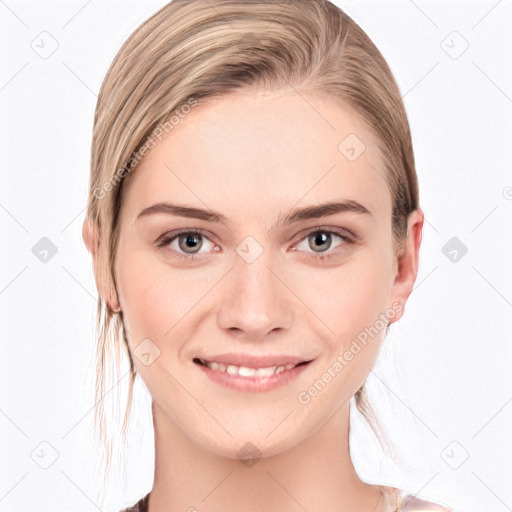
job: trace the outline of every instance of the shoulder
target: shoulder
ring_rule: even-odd
[[[402,497],[401,496],[399,507],[397,510],[401,512],[445,512],[452,512],[452,509],[438,501],[433,501],[417,495],[412,494],[408,494]]]
[[[452,512],[452,509],[445,504],[438,501],[431,500],[416,494],[408,494],[399,488],[389,486],[377,485],[382,495],[382,499],[376,512]]]
[[[147,512],[148,506],[149,494],[151,493],[148,493],[133,505],[120,511],[121,512]]]

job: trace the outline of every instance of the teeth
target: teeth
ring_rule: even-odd
[[[226,373],[227,373],[230,375],[234,375],[238,373],[238,367],[237,367],[233,365],[228,365],[226,369]]]
[[[258,368],[255,372],[257,377],[268,377],[272,376],[275,372],[276,367],[271,367],[273,368]]]
[[[254,368],[232,365],[225,365],[220,363],[201,360],[202,363],[211,369],[225,372],[231,375],[237,375],[243,377],[270,377],[275,374],[278,374],[296,366],[293,364],[282,365],[264,368]]]

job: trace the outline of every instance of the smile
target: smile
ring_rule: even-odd
[[[213,361],[211,362],[201,359],[197,359],[199,363],[213,370],[217,371],[224,372],[230,375],[238,375],[242,377],[271,377],[271,376],[293,368],[298,364],[289,363],[285,365],[280,365],[258,368],[254,368],[243,366],[239,366],[231,364],[227,365]],[[308,362],[297,363],[300,364],[305,364]]]
[[[290,363],[256,368],[231,364],[226,364],[213,361],[209,361],[198,358],[194,358],[194,362],[210,379],[216,383],[239,391],[248,392],[260,392],[269,391],[288,383],[293,379],[299,376],[309,365],[313,361],[305,361],[298,363]]]

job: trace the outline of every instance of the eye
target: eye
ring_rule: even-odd
[[[301,244],[312,249],[312,251],[305,250],[305,252],[309,252],[313,254],[313,258],[322,260],[331,258],[338,255],[341,247],[341,251],[348,244],[354,244],[353,240],[343,232],[339,232],[320,228],[317,228],[313,231],[312,231],[295,246],[296,249],[301,249]],[[337,237],[341,242],[330,252],[333,237]]]
[[[201,230],[183,230],[178,232],[164,234],[156,242],[158,248],[169,247],[174,253],[175,251],[177,257],[187,260],[194,260],[196,255],[201,255],[200,250],[206,245],[207,249],[210,244],[210,251],[213,245],[213,250],[218,251],[219,247],[209,240]],[[208,241],[205,245],[204,241]]]
[[[159,238],[156,242],[157,247],[162,248],[168,248],[175,253],[175,256],[180,259],[193,261],[203,256],[212,251],[218,252],[221,248],[211,241],[202,230],[196,229],[189,229],[176,232],[166,233]],[[311,231],[296,244],[293,250],[299,249],[311,254],[314,259],[325,260],[339,255],[339,252],[343,250],[347,244],[354,244],[354,241],[342,229],[340,232],[321,228],[315,228],[315,230]],[[330,251],[333,237],[336,237],[341,242]],[[304,244],[313,249],[310,251],[299,246]],[[206,250],[201,253],[201,249],[206,246]]]

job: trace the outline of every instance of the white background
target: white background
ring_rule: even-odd
[[[361,418],[352,410],[355,432],[351,440],[355,466],[365,481],[393,485],[448,504],[456,511],[504,512],[512,509],[512,385],[510,373],[512,354],[512,241],[512,148],[511,2],[507,1],[346,0],[336,2],[370,35],[389,63],[402,92],[411,126],[420,186],[420,203],[426,215],[418,279],[402,320],[392,327],[385,350],[369,379],[372,402],[392,444],[399,446],[402,462],[396,467],[385,461]],[[145,19],[163,5],[164,1],[0,1],[1,28],[0,105],[2,115],[0,212],[3,246],[0,280],[1,336],[0,410],[0,511],[118,511],[151,490],[154,458],[148,395],[139,384],[132,417],[136,418],[125,468],[126,482],[114,484],[105,503],[98,504],[98,475],[93,468],[92,419],[96,293],[89,256],[80,237],[85,210],[92,124],[97,92],[108,66],[124,40]],[[44,60],[32,48],[44,30],[59,43],[56,52]],[[31,250],[42,237],[47,237],[58,247],[55,256],[43,264]],[[455,236],[469,251],[454,263],[441,250]],[[54,449],[59,458],[46,470],[34,461],[50,460]]]

